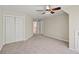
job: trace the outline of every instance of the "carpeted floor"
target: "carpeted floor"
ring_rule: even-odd
[[[4,46],[1,51],[2,54],[78,54],[78,52],[73,51],[68,48],[68,43],[64,42],[59,40],[53,39],[39,35],[35,36],[34,36],[28,40],[14,43],[4,45]]]

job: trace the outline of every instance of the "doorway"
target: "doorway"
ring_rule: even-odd
[[[33,21],[33,34],[36,34],[37,32],[37,21]]]
[[[33,34],[43,34],[43,30],[44,26],[43,28],[44,24],[43,20],[34,20],[33,23]]]

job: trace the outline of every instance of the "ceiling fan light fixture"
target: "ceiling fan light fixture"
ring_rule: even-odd
[[[54,7],[53,9],[51,5],[46,5],[45,10],[37,10],[39,11],[43,11],[42,14],[50,14],[57,13],[61,11],[61,7]]]
[[[49,9],[49,6],[47,4],[46,9]]]
[[[52,14],[56,12],[51,12],[53,11],[49,12]]]
[[[58,8],[54,8],[51,10],[60,10],[62,8],[60,7],[56,7]]]

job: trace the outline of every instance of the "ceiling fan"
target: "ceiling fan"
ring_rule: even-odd
[[[35,10],[38,11],[42,11],[42,15],[43,14],[49,13],[54,14],[56,11],[61,10],[61,7],[52,8],[50,5],[47,5],[45,8],[45,10]]]

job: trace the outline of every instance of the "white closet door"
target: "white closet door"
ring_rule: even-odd
[[[6,35],[6,43],[16,42],[14,41],[16,41],[15,30],[15,21],[13,16],[5,16],[5,19],[6,23],[5,21],[6,25],[5,24],[6,29],[5,33]]]
[[[24,18],[20,16],[16,16],[18,17],[15,17],[16,21],[16,40],[19,41],[24,39],[25,28],[24,25]]]

